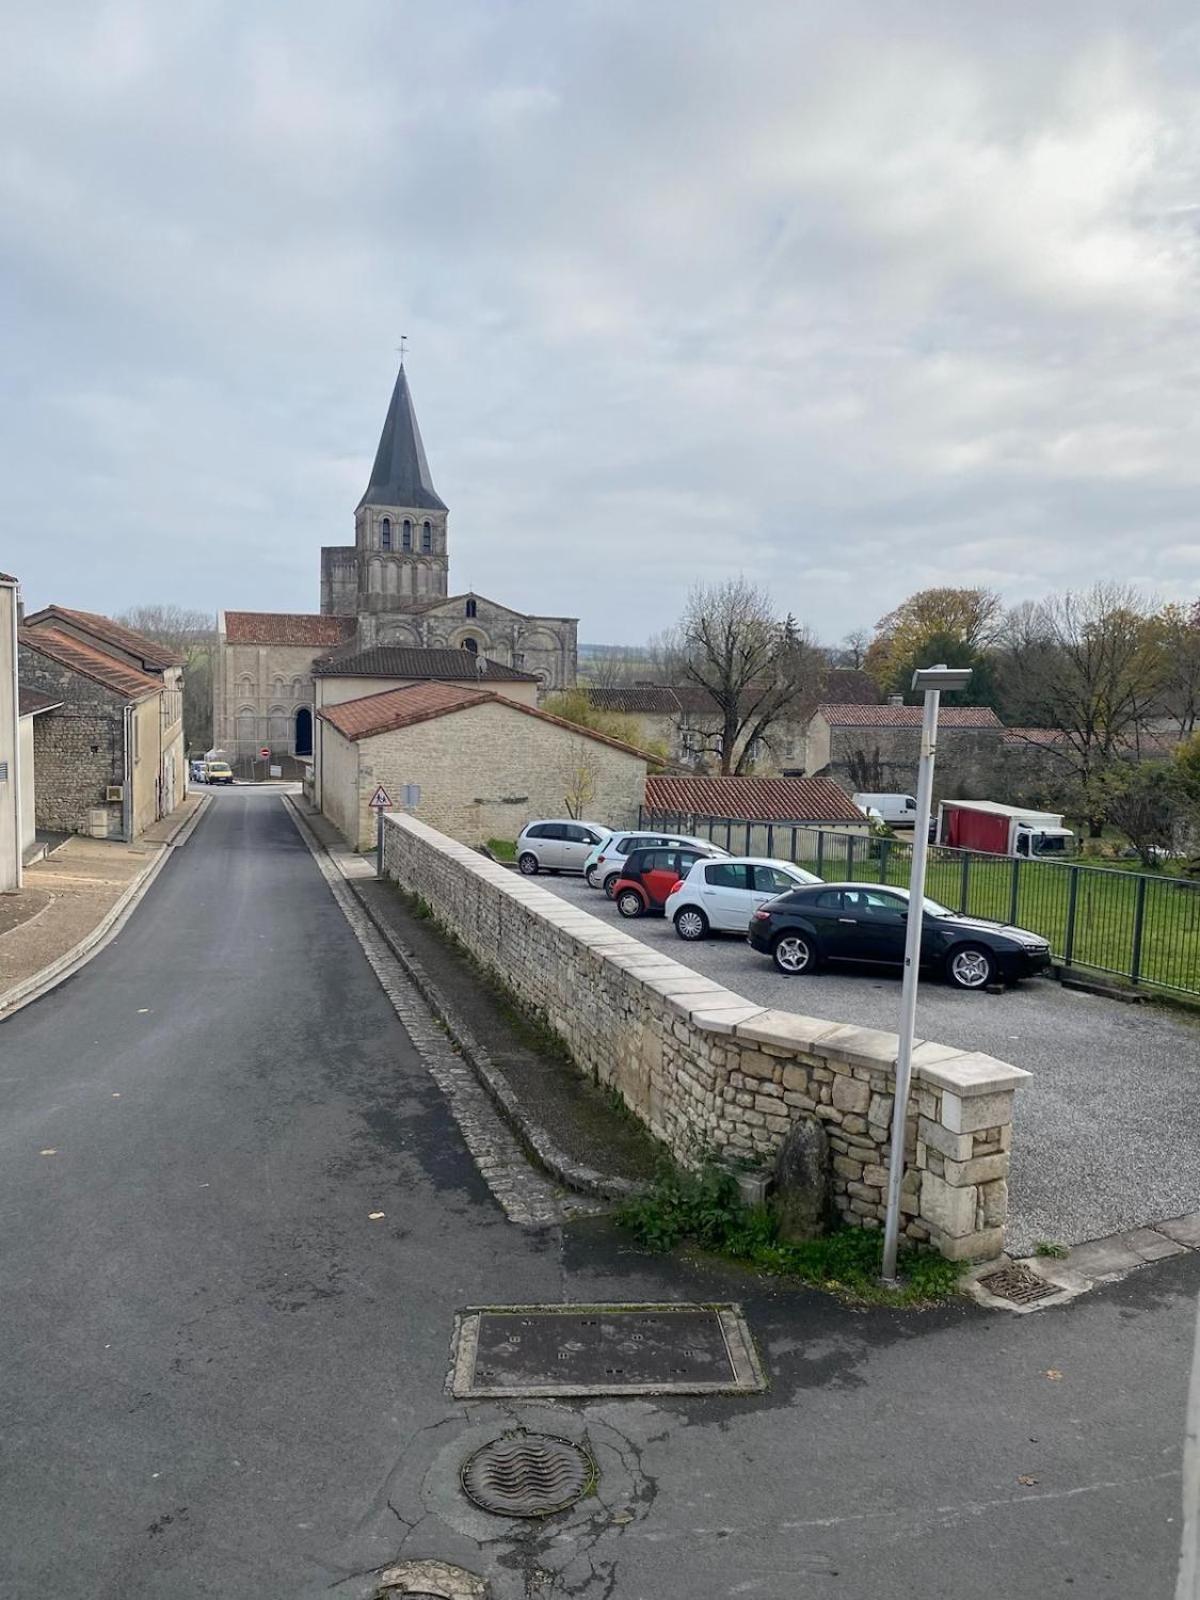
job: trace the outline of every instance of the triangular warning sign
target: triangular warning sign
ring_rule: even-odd
[[[392,801],[385,788],[380,784],[374,793],[369,803],[370,808],[380,810],[392,808]]]

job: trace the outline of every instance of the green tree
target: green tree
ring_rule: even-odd
[[[1001,599],[995,592],[982,588],[935,587],[914,593],[880,620],[863,663],[884,692],[896,693],[906,691],[911,677],[911,664],[928,665],[944,659],[947,665],[971,665],[972,661],[950,661],[945,649],[968,653],[973,660],[980,657],[1002,630],[1004,615]],[[943,646],[942,656],[932,653],[935,642]]]
[[[1107,819],[1121,830],[1137,850],[1144,865],[1158,865],[1161,852],[1172,853],[1177,846],[1187,804],[1177,765],[1171,760],[1128,764],[1110,773]]]
[[[644,751],[661,762],[666,760],[667,752],[661,741],[647,740],[643,735],[641,724],[636,716],[599,710],[592,704],[586,688],[578,686],[548,696],[541,705],[542,710],[576,726],[589,729]]]

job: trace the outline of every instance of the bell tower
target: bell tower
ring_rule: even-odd
[[[405,370],[401,362],[367,488],[355,511],[355,555],[357,571],[357,609],[360,614],[404,610],[424,602],[448,596],[447,506],[435,492],[415,413]]]

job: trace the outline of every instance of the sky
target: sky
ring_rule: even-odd
[[[139,604],[316,611],[321,544],[349,543],[391,389],[400,337],[436,487],[450,508],[451,581],[523,610],[579,616],[581,640],[636,643],[676,620],[691,585],[746,575],[829,644],[931,583],[986,584],[1013,601],[1107,577],[1179,601],[1200,595],[1200,20],[1192,4],[1060,0],[985,6],[954,0],[725,0],[119,0],[8,0],[0,76],[0,568],[21,577],[26,601],[116,611]]]

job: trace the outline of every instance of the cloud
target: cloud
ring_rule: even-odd
[[[1179,599],[1200,591],[1194,527],[1200,431],[1194,392],[1200,134],[1192,15],[1179,3],[1144,9],[1080,0],[1022,15],[907,0],[826,8],[796,0],[552,3],[316,4],[52,0],[14,19],[0,67],[0,239],[8,333],[0,421],[0,567],[21,574],[30,600],[315,608],[320,544],[346,542],[376,441],[402,332],[435,482],[450,505],[453,579],[527,608],[579,614],[584,638],[637,640],[671,622],[692,582],[747,572],[827,639],[874,619],[923,582],[986,581],[1015,599],[1082,578],[1129,576]]]

